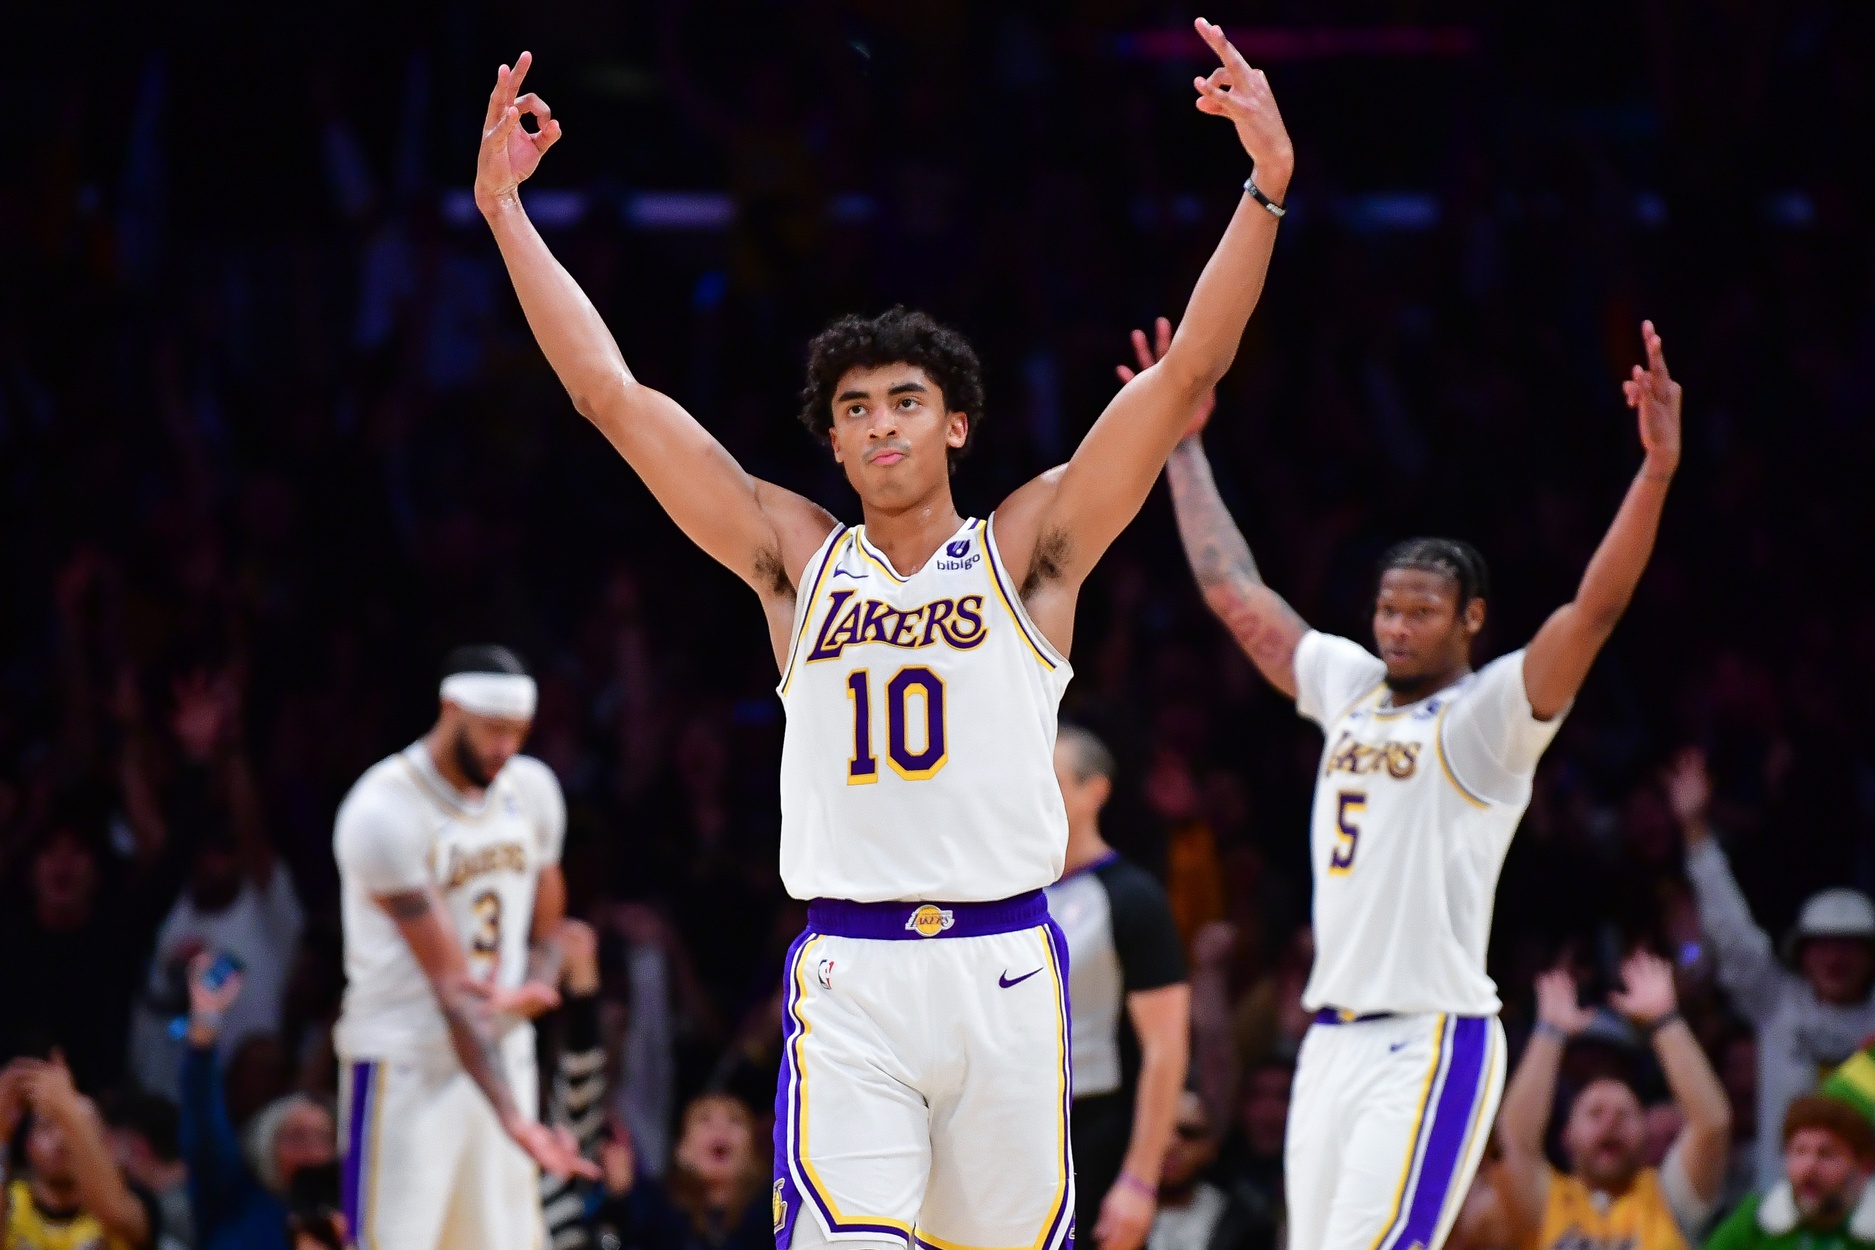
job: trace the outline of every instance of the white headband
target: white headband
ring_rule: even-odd
[[[528,720],[534,716],[537,702],[537,687],[533,678],[519,674],[480,672],[461,672],[444,677],[440,689],[440,698],[454,703],[471,714],[501,719]]]

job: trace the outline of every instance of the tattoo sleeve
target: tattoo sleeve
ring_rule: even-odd
[[[517,1113],[517,1105],[509,1082],[494,1025],[494,1016],[487,1002],[464,983],[453,983],[438,988],[439,1000],[455,1052],[464,1069],[489,1100],[504,1123]]]
[[[1194,438],[1183,441],[1168,460],[1167,469],[1182,544],[1204,599],[1268,680],[1287,692],[1293,684],[1292,668],[1295,645],[1308,627],[1286,602],[1265,585],[1248,545],[1219,495],[1208,460],[1199,442]]]
[[[436,944],[456,942],[453,934],[419,925],[415,934],[408,927],[403,930],[433,986],[455,1052],[463,1068],[485,1094],[505,1124],[518,1111],[497,1036],[494,1014],[485,995],[470,979],[459,958],[439,957]],[[400,928],[422,920],[434,910],[430,889],[415,889],[379,896],[379,902]]]
[[[555,936],[534,941],[530,944],[525,979],[554,987],[559,985],[564,954],[559,939]]]

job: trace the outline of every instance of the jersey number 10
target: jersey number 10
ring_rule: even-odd
[[[914,665],[898,669],[885,684],[885,705],[887,725],[887,762],[900,777],[911,782],[935,777],[947,761],[947,744],[944,683],[930,668]],[[848,764],[848,785],[873,784],[880,777],[872,740],[872,696],[869,669],[857,669],[848,675],[847,688],[853,711],[853,755]],[[923,706],[923,723],[918,733],[911,732],[917,718],[912,705],[914,698]],[[920,737],[923,745],[914,750],[913,742]]]

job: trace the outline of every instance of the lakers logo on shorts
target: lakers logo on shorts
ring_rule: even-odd
[[[954,925],[954,914],[950,911],[928,903],[916,909],[907,921],[905,928],[927,938],[936,936]]]
[[[783,1195],[784,1179],[776,1179],[773,1184],[772,1199],[773,1231],[777,1233],[781,1232],[786,1222],[787,1202]]]

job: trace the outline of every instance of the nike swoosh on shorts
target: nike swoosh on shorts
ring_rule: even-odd
[[[1008,978],[1006,969],[999,977],[999,985],[1003,988],[1008,988],[1020,983],[1039,973],[1042,969],[1038,968],[1013,979]]]

